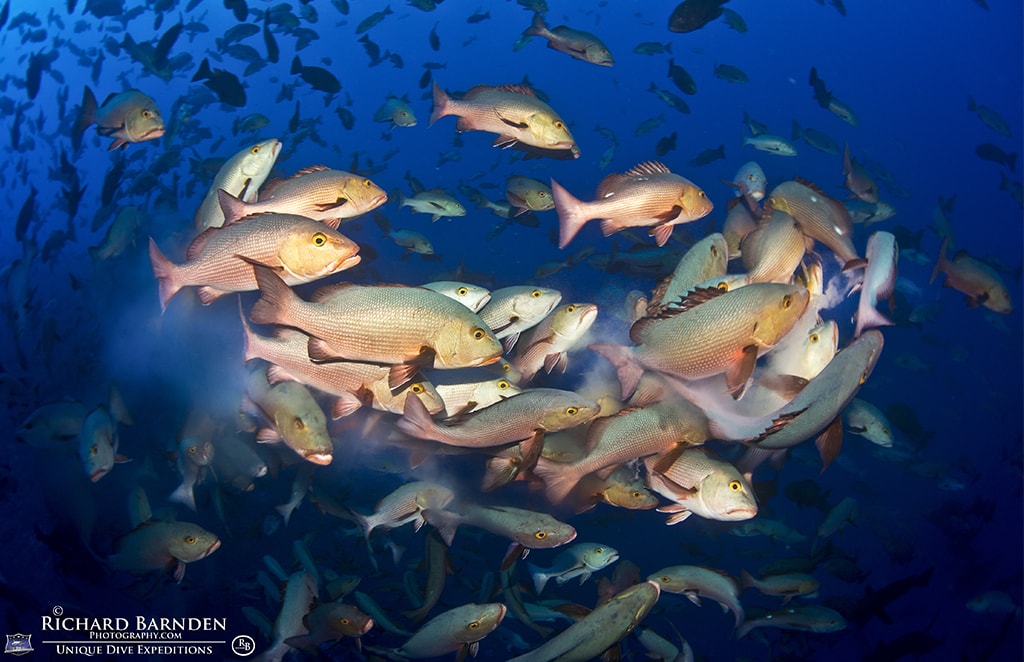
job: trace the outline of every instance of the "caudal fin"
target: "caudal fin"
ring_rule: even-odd
[[[545,493],[552,504],[558,504],[571,492],[578,482],[580,476],[574,471],[570,470],[571,465],[550,460],[543,457],[539,457],[533,471],[545,484]]]
[[[87,85],[84,91],[82,105],[72,129],[72,139],[73,149],[77,151],[81,146],[82,138],[85,130],[95,122],[95,113],[97,109],[97,102],[93,93]]]
[[[433,82],[433,90],[432,94],[433,106],[428,125],[431,125],[441,118],[452,114],[449,110],[449,106],[450,98],[446,92],[435,82]]]
[[[154,240],[150,237],[149,246],[149,255],[154,276],[158,281],[161,312],[165,311],[169,300],[180,290],[181,285],[176,282],[175,275],[176,265],[169,260],[160,250]]]
[[[428,410],[418,396],[409,393],[406,399],[402,417],[398,420],[397,425],[399,430],[411,436],[421,439],[439,440],[438,426],[431,418]]]
[[[643,367],[634,361],[630,347],[609,343],[595,343],[587,347],[604,357],[616,368],[620,384],[623,399],[629,398],[635,390],[643,373]]]
[[[948,265],[946,258],[946,254],[949,241],[949,237],[945,237],[940,247],[937,260],[930,277],[929,284],[932,284],[940,272],[945,272]]]
[[[526,565],[533,580],[535,589],[535,594],[539,596],[543,590],[547,582],[550,577],[539,568],[528,563]]]
[[[860,336],[863,330],[883,326],[892,326],[894,323],[888,318],[880,312],[873,305],[864,299],[858,309],[856,316],[855,338]],[[862,289],[861,296],[863,300],[864,294]]]
[[[552,195],[559,222],[559,249],[566,247],[590,218],[586,214],[583,208],[583,202],[577,199],[563,187],[552,179],[551,184]]]

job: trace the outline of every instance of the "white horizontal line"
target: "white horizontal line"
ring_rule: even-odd
[[[168,639],[130,640],[105,640],[88,640],[66,641],[42,641],[43,644],[61,644],[84,645],[121,644],[137,644],[152,645],[156,644],[165,645],[202,644],[226,644],[228,641],[185,641]]]

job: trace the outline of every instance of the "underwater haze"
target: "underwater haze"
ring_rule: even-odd
[[[7,0],[0,10],[0,92],[5,140],[0,193],[9,214],[0,248],[0,392],[5,400],[0,468],[0,608],[8,653],[108,659],[451,659],[876,660],[992,660],[1024,657],[1024,378],[1022,321],[1024,52],[1022,3],[1003,0],[696,0],[657,2],[543,0],[37,1]]]

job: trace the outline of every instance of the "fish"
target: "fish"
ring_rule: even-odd
[[[724,64],[716,64],[714,68],[714,76],[729,83],[745,83],[749,82],[749,78],[746,73],[734,65]]]
[[[585,512],[601,501],[617,507],[635,510],[647,510],[656,508],[659,502],[657,496],[647,488],[641,476],[627,465],[619,465],[604,480],[594,474],[584,476],[572,491],[571,501],[574,505],[577,513]]]
[[[648,576],[647,580],[658,584],[662,593],[683,594],[697,606],[701,606],[701,598],[705,597],[714,600],[733,613],[736,628],[745,620],[745,612],[740,600],[741,589],[735,580],[725,572],[713,568],[690,565],[678,565],[664,568]]]
[[[897,266],[899,251],[895,236],[887,232],[878,231],[869,236],[866,252],[867,265],[865,272],[856,314],[854,337],[858,337],[865,328],[892,325],[892,321],[878,312],[875,306],[878,301],[888,299],[890,304],[890,310],[893,306],[893,297],[897,274]]]
[[[726,158],[724,143],[716,149],[708,148],[703,150],[687,163],[692,167],[700,167]]]
[[[874,204],[864,202],[858,199],[853,199],[845,201],[844,205],[849,213],[854,224],[860,224],[869,225],[887,220],[896,214],[896,209],[890,204],[884,201],[880,201]],[[929,259],[926,263],[930,263]]]
[[[530,381],[542,368],[549,374],[557,367],[562,374],[566,371],[568,351],[581,341],[596,319],[599,307],[590,303],[573,303],[553,311],[538,324],[528,331],[522,342],[518,344],[519,349],[512,362],[515,369],[519,371],[522,384]]]
[[[541,456],[533,472],[545,483],[545,495],[554,504],[560,503],[585,475],[651,455],[663,456],[676,448],[702,444],[708,439],[707,424],[702,412],[684,401],[668,400],[645,407],[630,407],[615,414],[595,420],[586,433],[587,452],[573,462],[558,462]]]
[[[553,578],[560,585],[564,584],[572,579],[579,577],[581,585],[595,572],[605,568],[619,559],[619,552],[610,546],[596,543],[578,543],[563,550],[555,559],[551,566],[544,568],[527,564],[531,576],[533,580],[536,594],[539,596],[549,580]]]
[[[109,95],[102,104],[98,104],[92,91],[87,85],[84,90],[81,108],[72,128],[72,139],[73,147],[76,151],[80,148],[83,134],[88,127],[95,123],[98,135],[114,139],[108,147],[108,152],[132,144],[158,139],[164,135],[166,127],[155,101],[147,95],[136,89]]]
[[[848,523],[853,523],[858,513],[858,504],[856,500],[851,497],[845,497],[828,510],[821,524],[818,528],[817,535],[820,538],[830,537],[842,529]]]
[[[804,324],[800,324],[768,356],[767,365],[768,370],[775,375],[791,375],[808,381],[814,378],[835,356],[838,344],[839,330],[835,321],[829,320],[806,329]],[[813,323],[813,318],[806,323]]]
[[[499,536],[509,538],[515,545],[525,549],[548,549],[562,546],[575,539],[577,532],[575,528],[545,513],[504,506],[490,506],[465,503],[456,510],[432,510],[423,513],[427,521],[435,528],[450,547],[459,526],[467,525],[483,529]]]
[[[266,369],[255,369],[246,378],[246,399],[243,409],[249,413],[258,414],[270,424],[257,431],[256,440],[260,443],[283,443],[303,459],[317,465],[329,465],[333,460],[333,446],[326,428],[326,418],[323,411],[303,385],[288,381],[272,384],[268,383]]]
[[[805,255],[805,237],[795,219],[787,213],[772,209],[771,215],[756,228],[745,235],[739,245],[743,266],[747,270],[747,283],[769,282],[776,283],[789,283]]]
[[[257,201],[245,202],[227,191],[218,189],[217,196],[226,222],[232,223],[248,216],[269,212],[301,216],[323,222],[352,219],[375,209],[387,202],[387,193],[369,178],[321,166],[311,166],[300,170],[289,178],[282,180],[274,180],[264,185]]]
[[[433,290],[461,303],[474,313],[478,313],[490,300],[492,295],[490,290],[473,284],[454,281],[435,281],[421,286],[425,288]]]
[[[391,364],[424,365],[444,369],[485,365],[495,362],[501,354],[501,345],[479,317],[460,304],[432,290],[408,286],[339,284],[319,289],[308,302],[300,298],[271,270],[257,266],[255,272],[262,297],[250,311],[250,319],[258,324],[273,323],[296,327],[312,336],[309,345],[310,358],[317,361],[340,359]],[[392,387],[397,387],[409,379],[408,369],[392,368]]]
[[[1012,137],[1012,132],[1008,124],[1002,116],[994,110],[986,106],[976,103],[972,95],[969,95],[968,106],[968,110],[974,113],[988,126],[997,132],[1007,137]]]
[[[616,367],[624,398],[632,394],[643,370],[649,369],[690,380],[726,373],[727,390],[736,398],[741,397],[758,356],[775,346],[789,331],[807,308],[810,294],[803,287],[768,283],[757,283],[726,292],[715,288],[696,289],[658,317],[644,318],[635,322],[630,331],[635,347],[601,343],[589,345]]]
[[[422,604],[415,609],[404,611],[403,615],[415,621],[422,621],[437,603],[441,596],[445,583],[446,575],[453,572],[447,546],[436,531],[432,530],[425,536],[425,556],[424,565],[427,570],[427,583],[423,593],[424,598]]]
[[[383,106],[376,111],[374,115],[374,121],[379,122],[391,122],[391,128],[398,127],[411,127],[416,126],[417,122],[414,112],[409,105],[407,100],[389,95]]]
[[[759,580],[750,575],[745,569],[741,569],[741,575],[740,584],[741,588],[755,588],[764,595],[783,596],[783,604],[788,603],[792,598],[801,596],[814,597],[817,593],[819,586],[819,581],[809,574],[797,572],[768,576]]]
[[[276,139],[270,139],[249,146],[239,151],[224,163],[217,172],[193,219],[195,228],[201,232],[210,227],[223,227],[225,219],[218,195],[218,190],[222,190],[246,202],[256,202],[260,188],[268,177],[281,151],[282,143]]]
[[[843,418],[846,430],[864,437],[873,443],[886,448],[891,448],[894,444],[894,437],[888,419],[882,411],[870,403],[859,398],[854,398],[844,411]]]
[[[676,64],[673,58],[670,58],[669,63],[668,75],[679,90],[688,95],[694,95],[697,91],[697,86],[691,75],[682,67]]]
[[[722,12],[723,21],[731,28],[744,35],[748,30],[747,24],[740,14],[728,8],[723,8]]]
[[[300,570],[289,575],[284,585],[280,609],[275,619],[272,629],[273,642],[270,648],[264,651],[259,658],[264,662],[281,662],[292,648],[285,640],[303,637],[309,634],[305,621],[317,598],[317,584],[313,576],[305,570]]]
[[[614,59],[606,45],[597,37],[591,33],[561,25],[549,29],[544,21],[543,14],[535,13],[532,20],[531,26],[524,31],[523,36],[528,37],[536,36],[546,39],[549,48],[566,54],[576,59],[600,66],[614,66]]]
[[[46,447],[76,439],[79,437],[84,421],[91,412],[84,404],[73,400],[50,402],[34,410],[22,423],[15,434],[16,439],[35,447]]]
[[[384,10],[378,11],[368,16],[359,23],[355,29],[356,34],[360,34],[369,30],[378,24],[386,18],[386,16],[394,13],[388,4]]]
[[[659,42],[642,42],[632,49],[634,54],[651,55],[667,53],[671,53],[671,43],[667,42],[663,44]]]
[[[387,237],[393,241],[396,245],[406,249],[410,253],[429,256],[434,254],[434,248],[429,239],[421,233],[406,229],[392,229],[390,222],[382,213],[376,212],[373,220]]]
[[[490,18],[490,13],[478,11],[466,18],[466,22],[470,24],[476,24],[484,21]]]
[[[686,33],[698,30],[721,16],[725,10],[722,6],[729,0],[685,0],[676,6],[669,18],[668,28],[671,32]]]
[[[691,181],[670,171],[667,166],[656,161],[641,163],[624,173],[608,175],[598,185],[596,201],[588,202],[580,201],[552,179],[551,186],[559,221],[559,248],[565,248],[589,220],[600,218],[602,233],[607,236],[629,227],[649,227],[649,235],[655,237],[658,246],[664,246],[671,235],[674,225],[699,220],[711,212],[713,205],[705,192]]]
[[[359,247],[351,240],[321,223],[300,216],[266,213],[220,228],[210,228],[194,239],[186,253],[186,263],[176,264],[165,257],[151,237],[149,244],[149,254],[154,276],[158,282],[161,309],[165,311],[169,300],[184,286],[199,286],[198,295],[205,306],[227,293],[259,289],[253,270],[254,264],[273,273],[287,284],[306,283],[352,267],[360,261]]]
[[[677,132],[673,132],[671,135],[659,139],[656,145],[655,150],[656,155],[660,157],[665,155],[676,148]]]
[[[741,537],[749,537],[762,535],[766,536],[774,542],[786,545],[796,545],[806,542],[807,537],[798,531],[780,521],[764,518],[757,518],[729,528],[729,534]]]
[[[184,437],[180,440],[177,453],[176,464],[179,473],[182,477],[182,484],[167,498],[171,501],[183,504],[195,512],[196,508],[194,492],[194,486],[199,483],[213,461],[215,451],[212,442],[194,437]]]
[[[979,158],[998,164],[1005,165],[1011,172],[1015,172],[1018,153],[1007,153],[998,146],[991,143],[984,143],[976,147],[976,153]]]
[[[786,212],[799,223],[804,234],[832,250],[843,264],[843,269],[848,270],[863,265],[864,261],[858,254],[852,242],[853,226],[848,212],[843,205],[810,184],[802,181],[791,180],[777,185],[768,196],[773,208]]]
[[[439,484],[425,481],[418,481],[404,484],[386,496],[378,502],[372,515],[354,514],[364,536],[368,540],[373,530],[377,528],[393,529],[412,522],[417,532],[426,521],[424,517],[424,511],[441,510],[451,502],[455,496],[451,489]]]
[[[780,136],[766,133],[751,137],[744,137],[743,144],[752,146],[755,149],[769,153],[782,156],[797,156],[797,151],[790,143]]]
[[[845,180],[845,186],[860,200],[870,203],[877,203],[879,199],[878,186],[866,168],[855,159],[851,159],[847,143],[844,150],[843,173]]]
[[[757,210],[759,202],[764,199],[767,191],[767,178],[761,166],[752,160],[741,166],[731,182],[724,182],[736,188],[735,193],[737,197],[742,197],[747,203],[751,210]]]
[[[470,603],[446,611],[427,622],[400,647],[384,651],[405,659],[415,659],[434,658],[453,652],[458,652],[458,659],[464,659],[467,655],[476,656],[480,646],[479,642],[497,628],[505,616],[507,609],[502,603],[488,603],[482,604]],[[374,650],[371,646],[367,650]]]
[[[673,501],[672,505],[657,508],[658,512],[671,513],[666,523],[672,525],[684,521],[692,514],[708,519],[723,521],[734,521],[750,519],[757,515],[758,510],[751,485],[731,464],[718,459],[705,448],[688,448],[684,446],[661,457],[648,457],[644,462],[647,472],[647,481],[652,490]]]
[[[415,398],[407,398],[404,415],[396,424],[399,430],[413,437],[466,448],[486,448],[511,444],[528,440],[531,447],[539,448],[545,432],[555,432],[584,424],[598,414],[598,404],[571,391],[543,388],[536,388],[523,391],[466,416],[460,420],[442,425],[431,420],[425,407]]]
[[[655,288],[649,299],[646,315],[653,316],[659,313],[664,307],[672,305],[696,285],[711,279],[725,276],[728,264],[729,253],[725,237],[720,233],[711,233],[693,245],[679,260],[671,274],[663,279]]]
[[[840,150],[838,144],[833,138],[821,131],[807,127],[801,127],[797,121],[793,120],[793,129],[791,142],[795,142],[799,139],[803,139],[805,143],[818,150],[824,153],[832,155],[840,155]]]
[[[598,606],[591,612],[562,632],[548,640],[537,648],[524,654],[510,659],[509,662],[540,662],[557,659],[566,662],[584,662],[595,658],[629,634],[639,625],[658,601],[660,590],[657,584],[647,581],[626,588]]]
[[[472,88],[459,100],[452,99],[435,81],[433,88],[433,107],[429,122],[430,126],[442,117],[451,116],[459,117],[455,127],[459,132],[479,130],[498,134],[493,146],[502,148],[515,147],[522,149],[532,147],[558,152],[566,152],[573,158],[579,158],[579,149],[564,120],[549,106],[538,98],[532,88],[521,85],[509,85],[498,87],[479,85]]]
[[[466,215],[466,210],[460,202],[443,191],[439,190],[417,192],[411,197],[400,196],[400,207],[408,207],[415,212],[430,214],[432,222],[443,218],[461,217]]]
[[[480,310],[480,318],[494,333],[496,338],[503,341],[504,350],[509,353],[516,344],[521,333],[535,326],[554,310],[561,300],[562,296],[560,292],[549,288],[525,286],[510,286],[493,291],[489,302]]]
[[[220,102],[235,107],[245,107],[247,100],[245,89],[241,82],[235,74],[219,68],[211,69],[208,58],[204,58],[199,69],[192,78],[193,82],[200,81],[215,94]]]
[[[105,560],[111,568],[137,574],[158,571],[173,571],[174,579],[180,583],[185,571],[185,565],[206,558],[220,547],[221,541],[216,535],[195,524],[184,522],[168,522],[151,520],[141,524],[130,532],[118,539],[115,545],[115,552]]]
[[[97,263],[119,256],[127,249],[129,245],[134,246],[137,233],[142,224],[142,220],[139,209],[133,205],[121,209],[114,221],[110,224],[104,237],[98,245],[88,249],[90,257]]]
[[[516,175],[512,175],[506,182],[505,194],[506,198],[513,208],[513,214],[517,216],[530,211],[544,211],[554,208],[554,203],[550,187],[544,183],[528,177]]]
[[[657,87],[653,81],[647,91],[654,93],[660,99],[675,110],[685,114],[690,114],[691,110],[685,100],[671,92]]]
[[[1021,609],[1006,592],[997,590],[991,590],[979,593],[966,602],[965,606],[974,613],[999,615],[1010,614],[1017,616],[1021,615]]]
[[[315,655],[321,644],[337,642],[346,638],[358,638],[370,631],[374,625],[374,620],[355,606],[336,602],[330,602],[317,605],[302,617],[302,624],[308,630],[308,634],[294,635],[283,640],[286,645]]]
[[[825,606],[814,605],[783,608],[755,614],[753,618],[748,618],[736,631],[737,638],[742,638],[755,628],[764,627],[813,632],[833,632],[845,629],[848,621],[838,612]]]
[[[83,419],[80,432],[78,434],[78,453],[87,476],[95,483],[104,477],[112,470],[115,463],[129,461],[118,453],[119,438],[117,424],[107,405],[100,405],[94,409]]]
[[[336,76],[326,69],[322,67],[311,65],[302,65],[300,57],[296,54],[293,59],[290,72],[292,76],[297,75],[315,89],[326,93],[332,96],[341,90],[341,85]]]
[[[1013,311],[1012,299],[1006,286],[1000,275],[988,264],[971,256],[964,250],[958,251],[950,262],[946,257],[947,247],[951,239],[945,237],[939,250],[938,258],[932,272],[929,283],[933,282],[940,273],[945,274],[944,286],[956,289],[964,294],[969,307],[983,306],[997,313],[1008,314]]]

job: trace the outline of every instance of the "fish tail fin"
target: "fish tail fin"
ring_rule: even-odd
[[[351,512],[355,516],[355,520],[363,534],[366,541],[368,542],[372,531],[376,527],[376,523],[372,521],[371,517],[354,511]]]
[[[218,202],[225,219],[224,224],[230,224],[247,215],[247,204],[239,198],[224,190],[218,187],[217,192]]]
[[[744,621],[737,626],[735,633],[737,639],[743,638],[747,634],[755,627],[755,623],[748,621]]]
[[[194,490],[183,482],[181,485],[180,485],[169,495],[168,500],[174,502],[184,505],[193,511],[196,511],[196,505],[195,501]]]
[[[432,97],[433,107],[429,118],[428,125],[432,125],[440,118],[453,114],[449,108],[451,100],[449,96],[436,82],[433,82]]]
[[[289,524],[290,516],[296,506],[294,506],[290,503],[286,503],[281,505],[275,506],[275,510],[276,510],[283,520],[286,526]]]
[[[531,37],[536,36],[548,38],[546,37],[551,34],[546,25],[542,13],[534,13],[530,26],[523,32],[523,36],[527,36]]]
[[[946,258],[946,254],[949,241],[949,237],[945,237],[940,247],[936,263],[932,271],[929,281],[929,285],[934,281],[940,272],[945,272],[948,265]]]
[[[745,568],[741,568],[741,571],[739,585],[741,590],[756,585],[756,581]]]
[[[557,504],[564,500],[576,485],[579,477],[576,472],[567,470],[568,465],[540,457],[533,471],[545,484],[545,492],[551,504]]]
[[[253,265],[255,276],[261,295],[260,299],[255,303],[250,313],[250,320],[258,324],[287,324],[291,307],[297,297],[288,285],[273,271],[269,268],[257,265]]]
[[[94,94],[89,86],[85,86],[81,107],[72,129],[72,142],[74,150],[78,150],[81,146],[83,136],[86,129],[95,122],[95,113],[97,109],[97,102]]]
[[[199,69],[193,77],[192,82],[208,79],[212,77],[213,73],[210,66],[208,58],[204,58],[200,65]]]
[[[891,326],[895,324],[872,305],[865,301],[865,305],[858,308],[856,317],[855,338],[860,336],[863,330],[883,326]]]
[[[256,358],[260,358],[259,353],[255,350],[255,346],[259,338],[254,332],[245,316],[241,301],[241,297],[238,297],[239,311],[243,332],[243,361],[247,362]]]
[[[527,563],[527,567],[533,581],[536,595],[540,595],[550,577],[546,574],[538,567],[531,564]]]
[[[459,526],[459,521],[455,516],[448,512],[441,509],[425,509],[421,513],[425,521],[434,527],[447,546],[451,547],[455,535]]]
[[[552,195],[559,222],[559,249],[565,248],[569,244],[579,231],[590,219],[584,210],[582,201],[576,198],[563,187],[552,179],[551,184]]]
[[[149,248],[149,255],[154,276],[158,280],[159,290],[159,297],[161,305],[161,313],[165,311],[169,300],[182,288],[175,277],[177,266],[162,253],[154,240],[150,237]]]
[[[295,55],[292,62],[290,72],[293,75],[300,74],[303,69],[299,56]]]
[[[400,431],[420,439],[438,440],[437,425],[430,416],[429,412],[419,397],[411,394],[406,399],[402,417],[397,421],[397,426]]]
[[[629,398],[635,390],[643,373],[643,368],[633,360],[630,347],[611,343],[597,343],[587,346],[608,360],[616,369],[622,393],[623,398]]]

